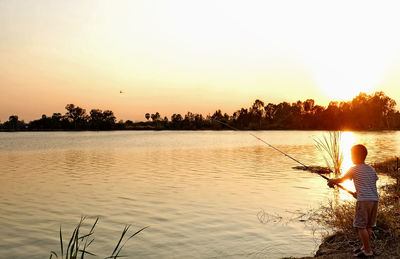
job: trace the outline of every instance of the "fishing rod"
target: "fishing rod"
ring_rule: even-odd
[[[310,167],[301,162],[288,154],[275,147],[264,140],[260,138],[254,134],[253,133],[249,133],[249,134],[267,145],[292,160],[303,166],[305,169],[317,174],[323,178],[328,181],[330,180],[329,178],[317,172]],[[240,130],[228,124],[212,118],[210,119],[213,120],[227,127],[236,131],[240,131]],[[356,193],[349,190],[340,184],[336,184],[339,188],[347,192],[356,198]]]

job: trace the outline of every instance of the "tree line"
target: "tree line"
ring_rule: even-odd
[[[115,115],[111,110],[92,109],[88,114],[85,109],[73,104],[66,104],[66,114],[55,113],[51,116],[44,115],[39,119],[26,123],[20,120],[17,115],[11,115],[8,121],[0,124],[0,130],[6,131],[29,130],[221,130],[230,128],[220,122],[242,130],[272,130],[276,129],[285,130],[375,130],[400,129],[400,113],[396,108],[396,102],[382,92],[376,92],[372,94],[361,93],[350,101],[331,101],[327,107],[315,104],[314,99],[309,99],[292,103],[282,102],[278,104],[266,103],[257,99],[250,107],[237,110],[230,115],[219,110],[205,116],[201,114],[189,112],[183,115],[174,113],[170,118],[164,117],[158,112],[144,114],[144,121],[136,122],[129,120],[117,122]]]

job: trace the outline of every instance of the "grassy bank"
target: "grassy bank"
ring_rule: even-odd
[[[379,175],[387,175],[395,179],[394,183],[386,185],[380,188],[380,197],[377,221],[377,226],[374,230],[372,241],[372,246],[377,258],[400,258],[400,180],[399,161],[396,157],[373,165]],[[338,203],[333,201],[327,205],[320,208],[312,213],[311,218],[326,227],[332,230],[330,234],[324,237],[323,241],[315,255],[314,258],[353,258],[352,250],[361,246],[358,237],[357,233],[353,226],[353,220],[355,208],[355,202],[351,201]],[[303,257],[307,259],[312,257]]]

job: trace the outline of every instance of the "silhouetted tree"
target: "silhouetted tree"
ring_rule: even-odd
[[[66,118],[59,113],[53,113],[52,118],[51,116],[51,121],[52,129],[60,129],[64,128],[64,125],[66,121]]]
[[[260,130],[261,126],[263,119],[264,111],[265,113],[264,106],[264,102],[260,101],[262,100],[257,99],[255,101],[250,109],[251,121],[252,124],[251,127],[256,127]]]
[[[160,120],[161,118],[160,114],[157,112],[155,114],[151,114],[151,117],[152,121],[156,122]]]
[[[86,125],[87,127],[87,121],[88,117],[86,114],[86,110],[78,106],[74,107],[76,106],[73,104],[67,104],[65,108],[67,111],[66,116],[71,123],[73,125],[74,129],[83,129]]]
[[[173,114],[171,117],[171,124],[172,124],[171,128],[174,129],[180,129],[182,122],[183,119],[181,115],[179,114]]]
[[[12,115],[10,116],[9,117],[9,129],[15,130],[18,129],[18,121],[19,123],[18,116],[16,115]]]
[[[269,124],[272,124],[273,120],[274,121],[276,113],[276,110],[277,108],[275,104],[269,103],[268,105],[264,107],[265,113],[266,118]]]
[[[5,129],[10,131],[21,130],[25,129],[25,125],[24,121],[20,121],[18,115],[11,115],[10,117],[9,115],[9,120],[3,123],[2,127]]]
[[[112,111],[108,110],[103,111],[99,109],[92,109],[90,112],[89,121],[90,127],[91,129],[102,130],[108,130],[112,129],[115,124],[116,119]]]
[[[92,109],[88,116],[83,108],[70,104],[66,105],[67,114],[54,113],[50,118],[43,113],[42,118],[29,122],[29,130],[70,129],[81,129],[104,130],[116,129],[120,130],[129,129],[145,130],[150,129],[192,130],[205,129],[230,129],[225,125],[218,122],[222,122],[240,129],[288,129],[359,130],[400,129],[400,112],[395,109],[397,103],[382,92],[378,92],[369,95],[362,92],[350,101],[330,102],[327,108],[316,104],[313,99],[291,103],[283,102],[276,104],[270,103],[266,104],[258,98],[250,107],[237,110],[230,116],[219,109],[205,117],[203,115],[187,112],[184,117],[180,114],[173,114],[169,122],[167,117],[162,118],[158,112],[151,114],[145,113],[146,122],[120,121],[116,124],[116,118],[111,110]],[[18,115],[11,115],[7,121],[0,125],[1,130],[20,130],[25,129],[25,123],[18,120]],[[151,122],[147,121],[151,118]]]

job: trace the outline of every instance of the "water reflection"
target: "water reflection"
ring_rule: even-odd
[[[260,257],[275,258],[310,255],[315,247],[312,230],[306,229],[303,223],[294,223],[289,226],[260,224],[256,214],[263,208],[267,213],[285,216],[288,210],[293,211],[316,207],[332,196],[332,192],[326,185],[326,181],[314,174],[292,169],[296,164],[291,160],[255,139],[246,132],[99,132],[0,134],[0,208],[0,258],[45,258],[49,251],[58,247],[57,232],[60,223],[66,228],[75,224],[80,215],[100,216],[98,235],[99,254],[107,253],[116,244],[110,244],[125,223],[140,227],[150,225],[150,229],[128,246],[124,252],[142,258],[186,258],[227,257],[238,254],[249,258],[260,250]],[[288,131],[261,131],[256,134],[283,151],[307,164],[324,165],[322,154],[315,149],[313,142],[314,135],[322,135],[326,132]],[[354,143],[365,143],[370,152],[369,161],[381,160],[399,151],[397,145],[399,133],[345,132],[342,139],[345,156],[343,171],[351,166],[350,149]],[[339,192],[346,198],[346,192]]]
[[[351,159],[351,147],[356,144],[356,140],[355,135],[353,132],[343,132],[341,138],[340,143],[341,149],[343,152],[343,162],[341,168],[341,176],[342,176],[354,165]],[[354,184],[352,180],[346,180],[346,181],[342,183],[342,186],[351,191],[355,192],[355,188]],[[342,196],[340,198],[344,199],[348,199],[353,198],[349,195],[340,195]]]

